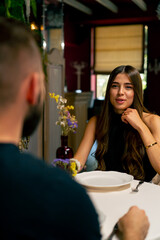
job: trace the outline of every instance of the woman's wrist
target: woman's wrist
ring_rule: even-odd
[[[145,148],[147,149],[157,144],[157,142],[155,140],[153,143],[146,146]]]
[[[70,161],[74,161],[76,163],[77,169],[78,172],[82,170],[83,168],[83,166],[79,160],[74,158],[71,158]]]

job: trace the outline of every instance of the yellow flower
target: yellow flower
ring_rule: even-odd
[[[77,175],[76,164],[75,162],[70,162],[70,169],[72,172],[72,176],[76,176]]]
[[[59,96],[60,95],[57,95],[53,98],[55,98],[56,102],[58,102]]]
[[[53,94],[55,93],[49,93],[50,98],[52,98],[56,100],[57,103],[60,96],[58,95]]]
[[[74,106],[73,105],[69,106],[68,104],[67,109],[70,110],[74,110]]]
[[[73,114],[71,118],[74,122],[75,120],[75,116]]]

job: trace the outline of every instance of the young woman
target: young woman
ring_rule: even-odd
[[[154,176],[156,172],[160,173],[160,116],[152,114],[143,106],[143,100],[142,81],[139,72],[133,67],[128,65],[126,66],[120,66],[114,69],[110,75],[109,79],[103,108],[100,116],[95,116],[90,119],[85,130],[84,136],[74,157],[76,159],[80,162],[82,167],[84,166],[94,141],[97,140],[97,149],[95,153],[95,156],[98,161],[98,168],[102,170],[126,172],[134,176],[135,179],[142,179],[149,182]]]

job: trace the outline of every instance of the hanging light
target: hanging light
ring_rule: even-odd
[[[31,26],[31,30],[37,30],[39,28],[33,23],[32,22],[30,28]]]

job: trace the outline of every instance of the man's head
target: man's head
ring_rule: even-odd
[[[35,119],[33,115],[36,115],[37,120],[41,114],[42,104],[44,97],[44,90],[43,75],[41,59],[40,53],[37,45],[32,33],[28,27],[22,23],[18,21],[11,19],[0,18],[0,112],[2,112],[7,109],[8,109],[20,99],[21,99],[24,104],[24,110],[22,113],[25,124],[29,122],[33,123]],[[33,129],[26,128],[23,130],[23,135],[30,135]],[[23,110],[23,107],[22,103],[21,106]],[[21,98],[18,97],[21,96]]]

